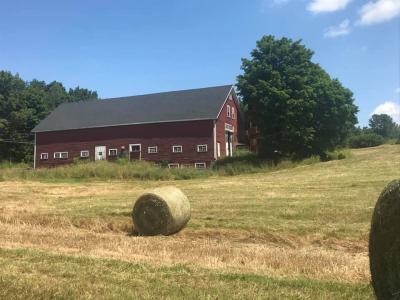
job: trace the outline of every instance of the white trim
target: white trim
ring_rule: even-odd
[[[239,103],[237,99],[236,93],[234,89],[234,88],[233,84],[231,88],[229,91],[228,95],[227,95],[225,100],[222,106],[221,107],[216,119],[219,119],[221,113],[224,107],[226,102],[228,101],[230,94],[231,96],[232,89],[233,91],[233,98],[234,98],[233,100],[235,103],[237,107],[239,107]]]
[[[108,149],[108,156],[113,157],[119,156],[118,155],[118,149],[114,148],[110,148],[112,149]],[[116,152],[115,155],[111,155],[111,151],[115,151]]]
[[[80,153],[80,158],[87,158],[91,155],[90,154],[89,150],[81,150]],[[87,152],[87,155],[82,155],[84,154],[81,154],[85,152]]]
[[[172,148],[172,153],[183,153],[183,146],[181,145],[173,145]],[[179,151],[174,151],[175,146],[176,147],[180,147],[181,150]]]
[[[129,160],[130,160],[131,146],[139,146],[140,151],[139,152],[139,159],[140,161],[142,157],[141,153],[142,155],[142,149],[141,144],[129,144],[128,151]]]
[[[219,141],[217,144],[217,157],[218,159],[221,155],[221,144]]]
[[[201,144],[197,145],[197,152],[200,153],[204,153],[208,152],[208,145],[206,144]],[[200,149],[199,151],[200,147],[205,147],[205,151],[200,151]]]
[[[68,159],[69,155],[67,151],[64,151],[60,152],[54,152],[54,159]],[[56,157],[58,153],[59,155],[60,153],[60,157]],[[62,157],[64,153],[65,155],[66,153],[66,157]]]
[[[47,154],[49,153],[40,153],[40,160],[48,160],[49,155]],[[46,157],[43,157],[44,156]]]
[[[150,154],[154,154],[158,153],[158,146],[148,146],[147,149],[148,147],[147,153]],[[150,150],[151,149],[153,150]]]
[[[168,166],[170,168],[179,168],[180,167],[179,163],[169,163]]]
[[[214,158],[216,161],[217,157],[217,148],[216,150],[217,145],[216,132],[217,128],[216,130],[216,121],[214,121],[213,132],[213,137],[214,153]]]
[[[195,163],[195,168],[198,169],[203,169],[207,168],[207,166],[205,162],[197,162],[199,163]]]
[[[36,147],[36,133],[34,133],[34,166],[33,166],[35,170],[36,168],[36,150],[37,152]]]

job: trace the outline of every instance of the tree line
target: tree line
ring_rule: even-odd
[[[391,138],[400,138],[400,127],[387,115],[375,115],[370,118],[369,127],[363,128],[356,127],[358,108],[354,103],[353,93],[337,79],[333,78],[318,64],[312,61],[314,52],[303,45],[301,40],[296,41],[286,38],[277,39],[273,36],[264,36],[258,41],[249,59],[242,59],[242,67],[243,73],[238,76],[236,85],[241,99],[241,104],[247,123],[257,127],[261,133],[260,154],[268,158],[285,157],[298,159],[314,155],[322,157],[329,151],[339,146],[347,146],[362,147],[380,144]],[[0,160],[32,161],[33,149],[32,145],[33,137],[30,132],[35,125],[61,103],[98,99],[97,92],[78,87],[67,91],[62,83],[55,81],[48,83],[36,80],[26,82],[17,75],[1,70],[0,75]]]
[[[59,82],[55,81],[48,83],[34,79],[28,82],[21,79],[19,75],[6,71],[0,71],[0,161],[24,162],[31,162],[33,159],[33,145],[34,137],[30,132],[37,124],[61,103],[88,100],[94,100],[98,99],[97,92],[78,87],[67,89]]]
[[[392,118],[386,114],[373,114],[369,120],[368,126],[364,127],[355,127],[352,131],[348,139],[348,146],[355,148],[360,148],[377,146],[390,141],[394,143],[400,144],[400,125],[394,122]]]

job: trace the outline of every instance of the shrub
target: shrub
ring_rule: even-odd
[[[348,141],[350,149],[351,148],[361,148],[372,147],[382,145],[385,141],[385,139],[381,136],[377,134],[373,133],[362,133],[364,134],[357,135],[350,137]]]

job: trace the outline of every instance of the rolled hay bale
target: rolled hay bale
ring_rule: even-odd
[[[400,181],[397,180],[390,183],[383,191],[379,197],[373,214],[369,242],[369,252],[372,283],[377,299],[400,299]]]
[[[180,189],[171,186],[169,187],[162,187],[153,189],[146,192],[137,199],[134,205],[132,214],[135,231],[141,235],[168,235],[173,234],[181,230],[186,225],[189,220],[191,215],[190,210],[190,204],[188,199]]]

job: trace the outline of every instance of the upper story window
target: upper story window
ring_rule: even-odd
[[[68,157],[68,152],[55,152],[54,154],[54,158],[57,159],[67,159]]]
[[[182,145],[176,145],[172,146],[172,152],[175,153],[182,153],[183,149],[182,150]]]
[[[236,111],[235,113],[235,109],[233,106],[231,109],[231,115],[232,119],[235,119]]]
[[[205,144],[203,145],[197,145],[197,152],[207,152],[207,145]]]
[[[89,151],[87,150],[82,150],[80,153],[80,157],[83,158],[85,158],[89,157]]]
[[[148,153],[151,154],[158,153],[158,147],[156,146],[149,146],[148,149]]]
[[[227,117],[230,118],[231,116],[231,106],[229,105],[227,105]]]
[[[41,153],[40,155],[40,159],[43,160],[47,160],[48,158],[48,153]]]

